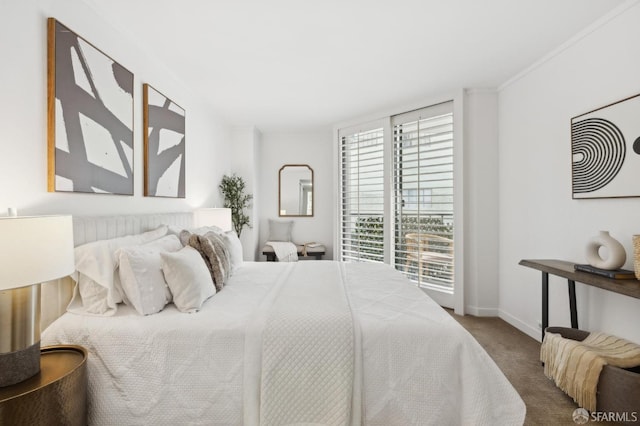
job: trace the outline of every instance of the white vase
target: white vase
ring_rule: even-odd
[[[624,264],[626,260],[626,252],[621,243],[609,235],[609,231],[600,231],[598,235],[590,239],[586,247],[586,253],[585,253],[587,261],[590,265],[601,269],[612,270],[621,268]],[[602,246],[607,250],[607,255],[605,259],[600,255],[599,251]]]

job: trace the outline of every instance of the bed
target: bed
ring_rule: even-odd
[[[77,344],[88,349],[89,417],[91,424],[281,425],[285,424],[366,425],[514,425],[524,422],[525,406],[515,390],[479,344],[454,319],[400,273],[387,265],[325,261],[305,261],[288,263],[244,262],[233,271],[223,289],[204,302],[197,313],[183,313],[170,302],[158,314],[142,315],[124,302],[109,316],[83,315],[66,312],[43,331],[42,345]],[[127,233],[121,230],[116,233],[88,233],[97,238],[107,238]],[[178,226],[190,226],[183,216]],[[92,219],[95,226],[102,226],[102,220]],[[161,221],[177,219],[168,214]],[[147,228],[158,225],[153,220]]]

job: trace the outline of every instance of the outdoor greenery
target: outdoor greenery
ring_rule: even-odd
[[[404,215],[402,217],[401,226],[399,230],[400,235],[404,235],[408,233],[419,233],[439,235],[446,238],[453,239],[453,227],[452,223],[446,223],[442,215],[421,216],[419,220],[417,216],[413,215]]]
[[[444,221],[443,215],[420,216],[412,215],[404,215],[396,226],[396,235],[400,237],[396,239],[396,265],[404,265],[406,245],[404,235],[411,233],[435,234],[443,237],[453,239],[453,225]],[[366,216],[357,218],[353,236],[354,249],[360,253],[361,259],[372,260],[379,260],[383,253],[383,234],[384,218],[380,216]],[[451,268],[435,266],[429,269],[429,276],[438,280],[448,279]]]
[[[244,209],[249,207],[253,196],[250,194],[245,194],[245,183],[242,177],[238,176],[234,173],[232,176],[224,175],[219,187],[224,197],[224,207],[231,209],[233,226],[239,238],[242,230],[246,226],[251,227],[248,215],[244,214]]]
[[[383,225],[384,221],[382,216],[368,216],[364,217],[358,217],[353,234],[354,248],[360,255],[361,259],[374,260],[379,260],[383,253]]]

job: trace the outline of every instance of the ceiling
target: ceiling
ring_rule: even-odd
[[[83,0],[119,30],[137,39],[141,46],[151,51],[182,83],[201,95],[230,125],[254,125],[263,131],[301,130],[329,127],[339,122],[416,101],[459,88],[496,88],[623,3],[623,0],[328,0],[321,1],[287,0]]]

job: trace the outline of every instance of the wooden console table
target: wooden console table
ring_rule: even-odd
[[[640,299],[640,281],[633,279],[619,280],[575,270],[573,262],[549,259],[542,259],[530,260],[524,259],[519,262],[520,265],[532,268],[542,272],[542,337],[544,340],[545,330],[548,325],[548,276],[551,274],[568,279],[569,302],[572,328],[578,328],[578,322],[576,305],[575,282],[579,282],[594,287]]]

